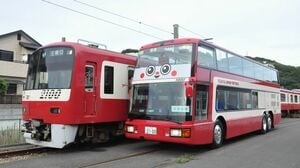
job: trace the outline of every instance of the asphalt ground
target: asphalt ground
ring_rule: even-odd
[[[42,167],[53,168],[67,168],[71,167],[78,168],[99,168],[103,167],[108,168],[139,168],[143,167],[150,168],[179,167],[223,168],[251,168],[255,167],[264,168],[300,168],[300,119],[283,119],[282,123],[276,127],[273,131],[263,135],[256,133],[252,133],[228,140],[225,143],[221,148],[215,149],[210,149],[209,146],[192,146],[151,142],[129,140],[121,141],[114,141],[113,143],[96,145],[85,145],[75,146],[61,150],[53,150],[43,153],[13,158],[9,158],[1,162],[0,159],[0,168]]]

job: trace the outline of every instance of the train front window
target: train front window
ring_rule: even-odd
[[[134,85],[133,91],[133,95],[131,105],[131,109],[129,114],[129,118],[135,118],[157,120],[164,120],[178,122],[189,121],[192,119],[191,114],[191,98],[187,98],[185,94],[185,86],[181,83],[177,82],[167,83],[156,83],[146,84]]]
[[[74,61],[74,50],[69,47],[52,47],[48,48],[44,48],[39,50],[32,54],[32,55],[29,59],[29,64],[27,81],[26,88],[27,90],[36,89],[65,89],[70,88],[71,82],[72,73]]]
[[[138,60],[137,67],[147,67],[151,65],[153,66],[157,66],[167,64],[173,65],[184,64],[191,64],[192,60],[193,46],[192,44],[179,44],[175,45],[163,46],[147,49],[140,51]]]

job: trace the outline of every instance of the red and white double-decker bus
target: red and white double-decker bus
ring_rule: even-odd
[[[98,44],[87,46],[78,43],[64,42],[58,42],[42,47],[33,53],[29,60],[29,65],[27,81],[23,96],[22,102],[24,109],[23,115],[24,125],[24,136],[27,143],[58,148],[62,148],[71,143],[88,141],[97,142],[105,142],[112,136],[116,136],[124,133],[124,123],[127,118],[129,103],[128,89],[129,81],[133,74],[133,68],[136,63],[136,57],[105,50],[94,47]]]
[[[264,65],[202,40],[190,38],[185,38],[159,42],[143,46],[140,51],[132,83],[131,104],[128,119],[126,122],[126,138],[141,139],[164,142],[170,142],[186,144],[211,144],[215,147],[221,146],[224,140],[236,136],[254,131],[259,130],[263,133],[270,131],[281,119],[280,102],[280,91],[278,81],[278,72],[271,67]]]

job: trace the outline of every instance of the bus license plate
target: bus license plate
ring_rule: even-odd
[[[157,133],[157,128],[155,127],[150,127],[146,126],[145,129],[145,134],[147,134],[156,135]]]

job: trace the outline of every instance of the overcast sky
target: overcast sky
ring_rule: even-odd
[[[300,66],[300,0],[294,0],[194,0],[99,0],[78,0],[95,6],[144,23],[150,25],[172,32],[175,23],[201,35],[197,35],[179,28],[179,34],[181,37],[214,38],[213,43],[243,55],[268,58],[289,65]],[[145,44],[173,38],[172,34],[159,31],[137,23],[126,20],[121,18],[83,5],[71,0],[48,0],[50,1],[85,13],[96,17],[99,19],[103,19],[161,38],[159,39],[148,36],[92,18],[60,8],[39,0],[1,0],[1,4],[0,17],[1,21],[0,28],[0,34],[6,33],[21,29],[23,30],[43,45],[54,42],[60,41],[62,37],[66,37],[67,41],[77,41],[77,39],[84,39],[101,43],[106,44],[109,50],[120,51],[126,48],[138,48]]]

